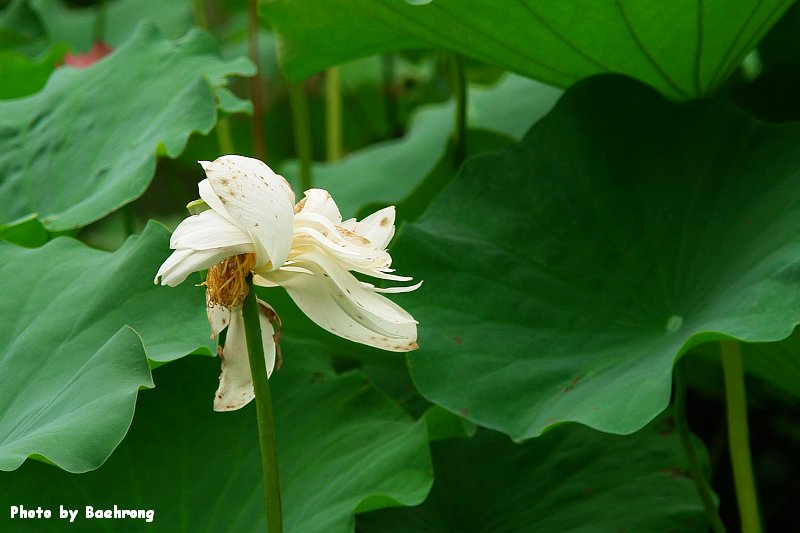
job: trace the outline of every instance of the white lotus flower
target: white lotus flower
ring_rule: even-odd
[[[286,181],[259,160],[232,155],[220,157],[213,162],[201,162],[207,176],[199,185],[200,197],[211,208],[183,220],[172,235],[170,247],[175,250],[159,269],[155,281],[170,286],[180,284],[191,272],[210,268],[206,283],[208,315],[213,337],[228,326],[224,348],[220,352],[223,367],[213,409],[220,411],[239,409],[253,399],[253,391],[241,307],[248,290],[245,277],[252,272],[254,284],[270,287],[283,286],[300,309],[321,327],[339,336],[361,343],[391,351],[409,351],[417,348],[416,322],[410,314],[378,293],[412,291],[421,285],[380,289],[354,278],[352,271],[387,280],[406,281],[412,279],[392,274],[390,254],[384,250],[394,233],[394,207],[385,208],[360,221],[353,219],[343,221],[337,206],[326,190],[310,189],[294,208],[294,194]],[[280,324],[275,313],[269,305],[259,299],[263,342],[268,375],[275,366],[276,346],[273,322]]]

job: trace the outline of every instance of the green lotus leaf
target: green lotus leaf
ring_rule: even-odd
[[[55,464],[71,472],[84,472],[97,467],[106,459],[123,438],[131,422],[136,396],[140,387],[152,387],[149,368],[140,340],[131,328],[125,326],[100,346],[68,352],[71,339],[61,342],[63,348],[54,352],[48,357],[37,357],[40,353],[34,343],[27,343],[29,337],[51,338],[51,332],[37,331],[34,324],[3,348],[0,366],[5,377],[0,398],[4,407],[0,425],[0,471],[15,470],[30,456]],[[15,350],[15,346],[22,343],[29,345]],[[76,338],[76,345],[84,339]]]
[[[751,342],[777,341],[788,336],[800,319],[800,239],[800,126],[760,124],[731,106],[711,100],[672,104],[653,90],[629,78],[603,75],[578,84],[567,92],[550,114],[536,124],[522,142],[508,151],[472,159],[418,222],[405,226],[393,248],[394,264],[426,282],[417,292],[395,298],[419,320],[420,350],[408,355],[413,381],[426,398],[473,421],[519,438],[536,436],[553,424],[572,420],[603,431],[625,434],[639,430],[665,408],[670,398],[672,365],[689,347],[725,337]]]
[[[195,30],[179,41],[165,40],[152,26],[142,25],[137,33],[114,53],[87,69],[62,68],[55,71],[42,91],[28,97],[0,103],[0,225],[35,212],[50,232],[83,226],[104,216],[142,194],[152,178],[155,168],[157,148],[173,159],[181,153],[192,132],[208,133],[217,120],[213,87],[223,85],[229,75],[251,73],[252,65],[245,59],[223,61],[216,54],[216,45],[208,34]]]
[[[63,58],[65,51],[64,45],[54,45],[34,59],[30,58],[18,52],[10,50],[0,50],[0,79],[4,80],[0,87],[0,99],[8,99],[21,97],[34,93],[42,88],[55,67]]]
[[[191,2],[187,0],[175,0],[168,2],[157,0],[115,0],[103,6],[104,12],[103,41],[114,47],[120,46],[134,34],[137,24],[144,20],[156,26],[162,34],[171,39],[179,38],[193,26]],[[43,0],[27,0],[32,10],[37,14],[51,41],[68,43],[74,52],[88,52],[94,43],[97,8],[93,6],[84,8],[68,7],[61,1]]]
[[[383,510],[359,516],[358,530],[367,533],[462,533],[593,531],[704,532],[709,530],[704,510],[689,474],[687,464],[671,419],[662,417],[638,433],[623,437],[604,434],[576,425],[560,427],[539,438],[516,445],[503,435],[482,429],[473,439],[453,439],[432,444],[436,481],[428,499],[420,507]]]
[[[406,48],[434,46],[446,48],[547,83],[564,87],[591,75],[607,72],[624,73],[649,83],[671,97],[680,98],[703,95],[715,90],[792,4],[791,0],[682,0],[665,3],[652,0],[580,0],[504,2],[500,4],[478,0],[440,0],[424,3],[388,0],[264,0],[264,13],[276,28],[283,44],[280,49],[287,74],[299,80],[331,65],[367,55]]]
[[[265,531],[264,502],[255,408],[252,404],[237,412],[215,413],[210,406],[218,383],[219,362],[193,356],[155,370],[156,389],[140,395],[136,416],[126,440],[100,469],[75,477],[38,462],[26,463],[19,471],[0,476],[0,503],[10,505],[31,502],[57,509],[60,504],[82,510],[75,523],[81,531],[103,530],[111,521],[85,519],[84,507],[154,509],[153,526],[160,531]],[[398,406],[380,393],[356,371],[337,376],[319,355],[324,349],[321,344],[284,342],[284,366],[271,378],[275,410],[285,531],[335,533],[353,531],[355,510],[419,503],[424,499],[432,483],[430,459],[422,421],[413,422]],[[143,520],[113,520],[114,531],[140,531],[144,524]],[[60,531],[64,526],[57,520],[41,520],[36,525],[44,531]],[[4,513],[0,523],[5,532],[18,525]]]
[[[0,303],[0,373],[3,377],[0,389],[0,470],[14,470],[30,455],[38,455],[70,472],[82,472],[99,467],[121,440],[130,424],[137,390],[151,384],[147,358],[160,363],[197,351],[212,353],[202,291],[188,282],[172,290],[153,285],[153,276],[168,253],[169,232],[152,222],[140,237],[133,237],[115,254],[93,250],[70,238],[56,238],[40,248],[24,248],[0,241],[0,289],[3,295]]]

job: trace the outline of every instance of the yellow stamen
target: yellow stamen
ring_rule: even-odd
[[[230,257],[213,266],[209,269],[207,279],[205,283],[209,306],[220,305],[229,309],[233,309],[241,306],[249,291],[249,287],[246,279],[255,265],[255,255],[250,253]]]

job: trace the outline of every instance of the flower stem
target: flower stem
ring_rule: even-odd
[[[467,84],[463,57],[455,52],[451,57],[451,87],[456,103],[454,141],[454,155],[456,168],[460,167],[465,159],[467,151],[466,146],[467,92]]]
[[[708,481],[705,477],[693,445],[687,418],[686,397],[686,383],[684,366],[680,361],[675,368],[675,409],[674,414],[679,435],[689,466],[691,476],[704,507],[707,517],[714,533],[726,533],[726,529],[717,511]]]
[[[258,0],[248,0],[248,53],[249,57],[256,67],[256,74],[249,79],[250,93],[253,105],[252,123],[253,153],[256,158],[265,161],[266,153],[263,126],[264,107],[262,89],[262,81],[260,69],[258,38],[259,25],[258,10]]]
[[[251,276],[247,280],[249,290],[243,304],[243,315],[250,368],[254,387],[265,493],[265,502],[267,522],[267,532],[272,533],[280,533],[282,529],[282,518],[279,477],[272,401],[263,348],[258,303]]]
[[[326,157],[328,161],[337,161],[341,159],[342,151],[342,106],[341,83],[341,73],[339,67],[331,67],[326,70],[325,84],[326,104]]]
[[[299,161],[299,173],[301,193],[313,187],[311,171],[312,148],[309,112],[306,96],[302,83],[297,83],[287,79],[287,85],[289,93],[292,116],[296,154]]]
[[[745,385],[740,344],[736,341],[721,341],[720,346],[725,388],[729,447],[733,470],[738,504],[743,533],[761,533],[761,526],[750,452]]]

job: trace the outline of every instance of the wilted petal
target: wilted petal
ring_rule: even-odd
[[[369,284],[364,284],[365,287],[375,292],[382,293],[400,293],[411,292],[417,289],[422,285],[423,281],[421,281],[411,286],[403,286],[397,287],[379,288],[375,287]]]
[[[357,268],[352,268],[353,271],[368,275],[377,278],[386,280],[402,282],[411,281],[412,277],[391,274],[392,269],[377,269],[373,268],[369,269]]]
[[[396,214],[394,206],[390,206],[376,212],[357,222],[353,219],[349,220],[345,223],[347,228],[368,239],[376,248],[385,249],[393,236],[395,231],[394,223]]]
[[[392,262],[388,252],[371,247],[355,245],[342,241],[335,243],[311,228],[303,228],[303,232],[296,230],[293,248],[292,260],[300,259],[307,253],[317,253],[324,250],[337,259],[350,270],[364,269],[368,270],[384,268]]]
[[[261,327],[262,341],[264,349],[265,362],[269,379],[274,369],[276,362],[276,352],[280,354],[280,347],[276,342],[280,340],[281,332],[280,320],[277,314],[269,304],[257,298],[259,306],[259,316]],[[277,321],[279,331],[275,334],[273,321]]]
[[[339,240],[335,242],[319,231],[311,227],[304,226],[295,228],[295,234],[293,242],[293,249],[297,249],[308,243],[307,241],[310,237],[317,244],[335,253],[356,257],[360,255],[360,250],[354,249],[348,246],[347,242],[343,240]]]
[[[254,397],[254,393],[247,348],[242,310],[238,309],[231,312],[231,319],[226,338],[226,342],[221,354],[222,368],[219,387],[215,395],[214,406],[214,411],[231,411],[240,409],[249,403]],[[273,338],[273,328],[271,322],[260,312],[260,319],[266,367],[269,376],[274,368],[276,347]]]
[[[324,248],[337,257],[350,269],[378,269],[388,267],[391,263],[391,257],[384,249],[375,247],[368,239],[342,226],[334,226],[331,221],[316,213],[300,213],[295,216],[295,223],[293,247],[293,258],[306,251]]]
[[[205,269],[217,263],[230,256],[249,251],[249,245],[239,245],[223,248],[204,250],[181,249],[174,251],[166,261],[160,267],[153,282],[158,283],[161,277],[161,285],[176,286],[186,279],[191,273]]]
[[[222,202],[214,191],[208,179],[207,178],[202,180],[198,184],[198,189],[200,197],[212,210],[227,220],[233,225],[239,227],[242,231],[246,232],[242,225],[230,215]],[[200,161],[204,168],[212,163],[209,162]]]
[[[228,155],[204,165],[209,184],[223,206],[225,213],[235,220],[239,226],[249,234],[255,248],[257,266],[272,262],[272,268],[279,268],[287,259],[291,245],[293,225],[293,194],[284,179],[276,174],[264,163],[255,159],[240,156]],[[204,200],[214,209],[216,208],[201,194]]]
[[[389,324],[416,322],[407,312],[386,298],[376,295],[373,291],[368,289],[349,272],[338,263],[321,254],[310,254],[304,254],[303,261],[296,261],[295,266],[305,268],[327,283],[329,292],[343,295],[342,302],[343,308],[357,319],[359,315],[366,315],[367,320],[375,319],[377,328],[390,327]]]
[[[305,192],[305,196],[298,205],[299,209],[295,208],[298,213],[315,213],[323,216],[329,220],[335,225],[340,223],[342,219],[340,212],[337,205],[327,190],[319,189],[310,189]]]
[[[207,295],[206,301],[207,303],[207,315],[212,332],[211,337],[212,340],[216,338],[222,330],[223,330],[229,325],[231,318],[231,313],[229,309],[220,305],[212,305],[209,300]]]
[[[294,217],[294,231],[296,232],[305,230],[311,228],[319,232],[334,242],[346,242],[345,238],[340,232],[340,225],[338,228],[335,223],[323,215],[311,212],[299,212]],[[361,239],[361,244],[368,244],[367,239]]]
[[[309,318],[321,327],[341,337],[364,344],[391,351],[409,351],[417,348],[416,322],[410,314],[386,298],[377,294],[365,287],[355,278],[340,267],[334,267],[336,280],[329,276],[316,264],[302,263],[311,273],[284,271],[270,272],[270,279],[284,287],[297,305]]]
[[[174,231],[170,240],[170,247],[174,249],[189,248],[196,250],[202,250],[247,244],[251,244],[250,236],[244,231],[232,223],[227,219],[212,209],[208,209],[197,215],[190,216],[182,221]]]

